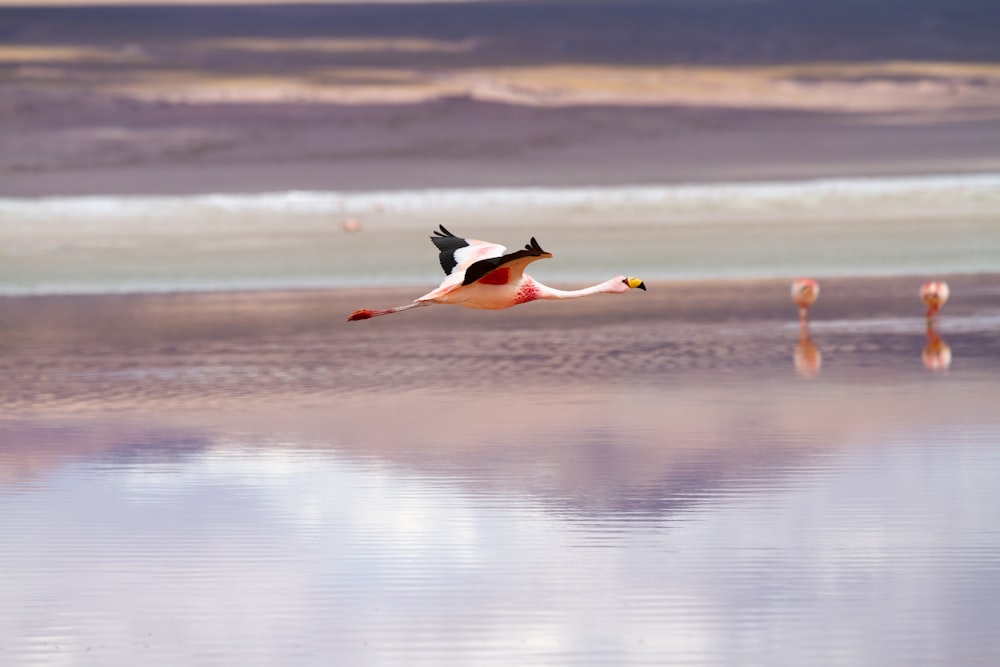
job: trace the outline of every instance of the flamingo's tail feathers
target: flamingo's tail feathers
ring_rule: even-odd
[[[532,237],[529,243],[525,245],[525,250],[531,251],[539,253],[546,253],[540,246],[534,237]]]

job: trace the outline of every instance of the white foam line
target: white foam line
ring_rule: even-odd
[[[379,211],[436,211],[444,209],[489,209],[499,207],[512,207],[544,209],[583,206],[631,207],[638,206],[704,206],[721,205],[758,206],[788,203],[803,205],[822,204],[831,200],[869,202],[874,199],[918,196],[932,198],[953,195],[1000,198],[1000,173],[911,177],[848,178],[793,181],[649,186],[480,188],[453,188],[367,191],[363,192],[325,191],[295,191],[246,194],[217,194],[162,196],[57,196],[34,198],[0,198],[0,221],[5,217],[48,219],[66,217],[78,218],[169,217],[192,206],[209,211],[240,213],[361,214]]]

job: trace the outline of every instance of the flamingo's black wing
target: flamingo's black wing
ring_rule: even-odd
[[[450,274],[458,263],[455,253],[459,250],[470,245],[467,240],[456,236],[441,225],[438,230],[434,230],[434,236],[430,237],[432,241],[439,250],[439,258],[441,266],[445,274]]]
[[[493,271],[501,267],[526,258],[531,258],[525,265],[538,258],[551,257],[551,254],[542,249],[533,236],[529,243],[525,245],[524,249],[497,257],[483,259],[471,264],[466,270],[462,285],[468,285],[481,279]],[[523,271],[523,266],[514,268],[518,275]]]

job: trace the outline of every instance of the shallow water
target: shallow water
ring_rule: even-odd
[[[846,369],[804,381],[790,371],[790,359],[777,369],[696,374],[630,387],[527,385],[516,391],[438,389],[352,397],[314,397],[311,405],[278,395],[250,406],[168,408],[26,417],[2,422],[0,513],[5,534],[0,556],[0,661],[16,665],[264,664],[761,664],[997,664],[1000,572],[1000,418],[995,409],[995,369],[913,373]]]
[[[544,281],[598,281],[617,274],[638,275],[648,280],[793,276],[802,273],[815,276],[874,275],[995,271],[1000,262],[1000,175],[835,179],[813,181],[620,187],[462,189],[362,192],[291,192],[181,196],[0,198],[0,294],[104,293],[345,286],[436,285],[440,278],[435,252],[427,237],[442,223],[461,236],[490,240],[516,249],[534,236],[556,259],[532,266],[533,275]],[[354,219],[361,225],[361,232],[343,232],[342,223]]]

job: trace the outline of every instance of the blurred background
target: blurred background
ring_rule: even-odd
[[[560,258],[540,269],[543,279],[575,281],[608,271],[641,273],[649,279],[936,271],[969,272],[1000,266],[997,178],[1000,162],[1000,6],[987,0],[868,0],[827,4],[796,0],[677,0],[267,4],[15,3],[0,3],[0,292],[32,293],[431,283],[437,275],[426,235],[442,221],[456,232],[518,246],[533,234]]]
[[[195,6],[117,2],[112,6],[48,6],[0,1],[0,195],[162,193],[467,185],[578,185],[997,170],[1000,159],[1000,39],[1000,6],[988,0],[876,0],[817,3],[806,0],[625,0],[411,3],[382,2]]]

